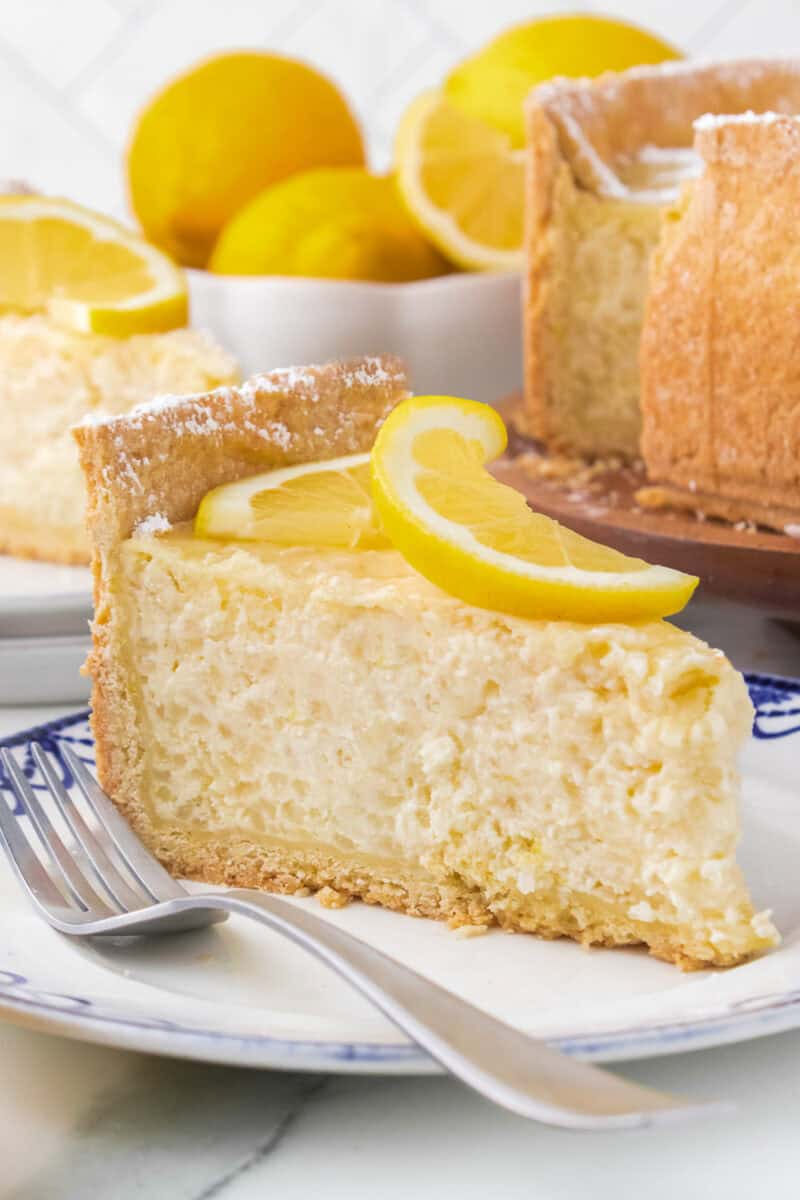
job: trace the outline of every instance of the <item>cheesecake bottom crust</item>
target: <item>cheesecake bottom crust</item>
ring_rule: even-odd
[[[387,863],[356,855],[238,838],[222,839],[199,837],[187,830],[153,826],[138,805],[137,811],[124,813],[143,840],[173,876],[213,884],[293,894],[302,889],[330,888],[349,899],[359,900],[413,916],[443,920],[455,927],[467,925],[499,926],[507,931],[533,933],[547,939],[570,938],[586,946],[613,947],[645,945],[651,955],[687,971],[735,965],[743,956],[714,953],[690,929],[635,920],[606,902],[571,891],[531,895],[512,892],[501,908],[489,905],[482,891],[451,873],[443,882],[416,872],[403,863]]]

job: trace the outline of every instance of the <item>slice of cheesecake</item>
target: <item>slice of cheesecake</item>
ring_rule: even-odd
[[[236,364],[206,335],[187,329],[119,338],[71,332],[43,316],[5,315],[0,320],[0,552],[64,563],[89,562],[89,545],[85,530],[85,490],[70,427],[88,414],[102,416],[124,412],[160,392],[202,391],[238,379]]]
[[[283,891],[323,887],[409,913],[613,945],[645,943],[655,955],[687,967],[734,964],[778,939],[767,913],[755,913],[734,856],[739,832],[735,754],[750,730],[752,712],[743,681],[723,655],[661,620],[633,625],[528,620],[466,605],[419,576],[394,549],[327,549],[198,538],[190,523],[205,492],[217,485],[274,467],[367,451],[383,418],[407,393],[402,369],[390,358],[260,376],[242,387],[150,407],[76,431],[88,484],[96,586],[94,648],[89,662],[100,781],[145,841],[176,875]]]

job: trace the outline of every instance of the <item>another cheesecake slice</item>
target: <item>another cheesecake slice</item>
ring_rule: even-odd
[[[189,524],[206,490],[267,468],[367,450],[384,416],[407,392],[398,363],[384,359],[261,376],[243,387],[174,402],[76,430],[89,489],[96,587],[93,654],[93,717],[100,781],[147,843],[176,875],[288,892],[323,887],[409,913],[613,945],[645,943],[652,953],[687,968],[734,964],[778,939],[767,914],[754,912],[734,855],[739,832],[735,753],[750,731],[751,709],[743,681],[722,654],[662,621],[631,625],[527,620],[468,606],[421,578],[393,548],[344,550],[198,539]]]
[[[85,527],[86,492],[70,427],[86,416],[102,417],[127,411],[156,394],[204,390],[239,380],[239,372],[232,358],[207,335],[191,329],[117,337],[71,332],[43,315],[8,314],[0,317],[0,552],[60,563],[89,563],[90,552]]]

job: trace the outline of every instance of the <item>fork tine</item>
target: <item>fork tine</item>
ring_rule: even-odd
[[[122,911],[136,911],[151,902],[151,896],[131,887],[119,870],[109,857],[101,843],[86,823],[67,792],[40,744],[34,742],[31,747],[32,755],[48,786],[54,801],[85,857],[83,864],[85,871],[111,898],[115,906]]]
[[[63,754],[76,782],[94,815],[115,846],[129,870],[156,901],[184,896],[187,891],[176,882],[140,841],[91,774],[84,763],[70,747],[64,747]]]
[[[84,912],[83,908],[78,909],[56,886],[45,870],[35,852],[19,827],[19,822],[4,800],[0,796],[0,842],[4,845],[13,871],[18,881],[35,905],[47,915],[71,911],[75,913]],[[12,781],[12,789],[18,798],[15,787]]]
[[[18,880],[31,899],[46,912],[71,908],[72,904],[57,887],[44,868],[21,828],[18,819],[0,796],[0,837],[7,851],[12,868]],[[24,793],[20,791],[14,767],[9,765],[10,751],[3,750],[2,759],[15,798],[26,812]]]
[[[113,912],[104,900],[99,898],[91,887],[73,854],[67,849],[31,785],[9,750],[3,750],[2,759],[16,796],[29,819],[41,844],[47,853],[52,869],[50,876],[66,892],[69,899],[81,910],[103,909],[108,916]]]

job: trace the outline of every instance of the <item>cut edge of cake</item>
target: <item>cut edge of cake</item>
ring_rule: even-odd
[[[784,532],[800,525],[800,374],[796,359],[797,333],[791,315],[800,305],[800,258],[793,240],[794,215],[800,202],[800,117],[770,112],[706,115],[695,121],[695,150],[706,168],[663,219],[660,240],[654,251],[642,338],[642,451],[649,483],[635,495],[642,507],[686,510],[736,523],[745,522]]]

